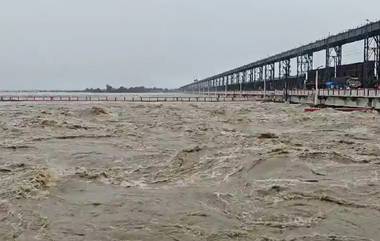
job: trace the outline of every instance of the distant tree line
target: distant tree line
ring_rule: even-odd
[[[175,91],[170,89],[164,88],[158,88],[154,87],[152,88],[148,88],[143,86],[133,87],[127,88],[122,86],[118,88],[115,88],[110,85],[106,85],[106,87],[105,89],[95,88],[87,88],[86,87],[85,92],[96,93],[157,93],[168,92],[172,92]]]

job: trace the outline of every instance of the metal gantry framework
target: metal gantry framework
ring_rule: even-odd
[[[290,59],[286,59],[279,62],[279,78],[281,79],[285,79],[289,77],[290,75],[290,70],[291,72],[290,67],[291,69],[290,63]]]
[[[343,45],[359,41],[364,41],[364,57],[362,65],[362,72],[361,76],[364,87],[369,87],[376,84],[380,85],[380,21],[373,23],[335,35],[329,37],[267,58],[239,67],[217,75],[198,81],[192,83],[181,88],[185,91],[224,91],[242,91],[250,89],[287,89],[302,86],[306,89],[306,82],[309,72],[313,70],[314,58],[314,53],[324,50],[326,59],[323,79],[327,80],[338,77],[338,69],[341,68],[343,59]],[[296,59],[296,73],[292,76],[291,69],[292,59]],[[302,81],[302,85],[298,84],[294,84]]]
[[[297,75],[298,77],[303,76],[313,68],[313,53],[306,53],[308,54],[303,54],[299,56],[297,56]]]
[[[329,46],[326,50],[326,67],[338,66],[342,65],[342,46],[335,46],[331,48]],[[333,64],[335,65],[332,65]]]
[[[334,78],[338,77],[337,76],[337,68],[342,65],[342,45],[338,45],[333,47],[328,46],[326,50],[326,56],[325,69],[326,67],[325,75],[325,79],[329,79],[331,76],[331,68],[329,67],[334,67]]]
[[[380,64],[380,35],[376,36],[370,37],[364,39],[364,72],[366,77],[368,78],[368,63],[372,60],[375,64],[375,72],[374,74],[377,81],[379,80]]]
[[[265,77],[264,75],[265,80],[273,80],[275,77],[275,63],[271,63],[269,64],[264,66],[265,72]]]

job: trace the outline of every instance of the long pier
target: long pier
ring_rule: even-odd
[[[380,20],[369,24],[334,35],[328,37],[303,46],[286,51],[248,64],[201,80],[197,80],[182,87],[181,90],[187,92],[222,91],[273,90],[308,89],[315,87],[314,81],[317,69],[319,71],[318,81],[321,85],[328,81],[342,79],[354,79],[361,82],[363,88],[373,88],[380,84],[379,78],[380,72]],[[342,65],[343,55],[343,45],[363,40],[363,62],[346,65]],[[314,66],[314,54],[320,51],[325,51],[325,62],[324,66],[318,67]],[[296,63],[296,73],[291,73],[291,66]]]
[[[215,95],[179,96],[132,96],[134,97],[126,96],[86,96],[82,95],[72,96],[46,95],[48,96],[32,95],[6,95],[0,96],[0,102],[33,102],[37,103],[50,102],[222,102],[245,101],[252,100],[252,95],[237,95],[233,94],[223,95],[217,94],[219,95]]]
[[[224,92],[224,96],[234,97],[239,96],[242,98],[249,100],[255,100],[297,104],[305,104],[313,106],[341,107],[358,108],[363,108],[380,110],[380,90],[376,89],[322,89],[317,91],[313,90],[304,90],[300,89],[298,90],[290,90],[286,91],[284,90],[262,91],[246,91],[242,92],[236,91]],[[215,95],[213,96],[221,95],[221,92],[210,92],[205,95]]]
[[[171,96],[98,96],[76,95],[65,96],[54,95],[48,96],[34,95],[0,95],[0,102],[17,102],[40,103],[67,102],[75,103],[82,102],[128,102],[126,103],[139,102],[190,102],[234,102],[257,101],[264,101],[283,102],[299,104],[317,105],[335,107],[343,107],[366,108],[380,110],[380,90],[376,89],[322,89],[317,91],[313,90],[298,90],[247,91],[206,92],[195,95]]]

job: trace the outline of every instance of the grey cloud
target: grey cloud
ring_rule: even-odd
[[[336,32],[365,23],[365,19],[377,19],[380,5],[379,0],[317,0],[292,0],[288,1],[272,0],[261,1],[255,0],[106,0],[0,0],[0,89],[81,89],[87,87],[101,87],[108,83],[117,86],[132,86],[139,85],[163,87],[178,87],[196,78],[202,78],[317,39]]]

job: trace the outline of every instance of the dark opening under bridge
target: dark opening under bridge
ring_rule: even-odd
[[[314,53],[325,50],[325,68],[320,70],[319,81],[323,83],[333,79],[335,80],[351,78],[361,82],[363,88],[373,88],[379,86],[380,60],[380,20],[363,26],[358,28],[349,30],[309,44],[245,65],[213,76],[202,80],[196,81],[180,88],[182,91],[191,92],[218,92],[260,90],[266,91],[275,90],[282,90],[315,88],[315,70],[313,64]],[[364,57],[363,62],[349,65],[342,65],[342,46],[351,43],[364,40]],[[296,58],[297,66],[297,73],[291,76],[291,60]]]

